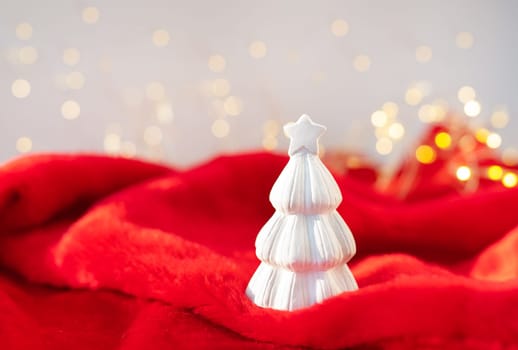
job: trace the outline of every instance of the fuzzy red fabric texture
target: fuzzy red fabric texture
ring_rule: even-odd
[[[290,313],[259,308],[251,303],[243,292],[258,263],[253,244],[260,228],[274,214],[267,195],[288,158],[264,153],[219,157],[205,164],[182,171],[139,161],[86,155],[36,155],[15,160],[0,167],[0,349],[199,349],[356,348],[360,349],[383,348],[493,349],[518,347],[518,236],[516,207],[518,203],[518,188],[506,189],[496,183],[481,183],[476,193],[459,193],[457,180],[440,181],[440,191],[422,191],[425,176],[436,177],[438,171],[419,170],[419,185],[402,200],[396,194],[397,180],[382,195],[371,180],[364,182],[361,170],[335,176],[345,198],[338,210],[351,228],[357,242],[358,255],[349,263],[361,289],[340,295],[310,308]]]

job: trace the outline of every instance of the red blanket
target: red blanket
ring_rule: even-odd
[[[267,154],[249,154],[218,158],[206,164],[183,171],[137,161],[93,156],[32,156],[13,161],[0,168],[0,349],[179,349],[183,348],[240,349],[299,347],[334,348],[463,348],[486,349],[518,346],[518,230],[512,230],[518,223],[518,188],[505,189],[498,183],[481,184],[479,191],[461,195],[454,180],[435,193],[429,189],[421,198],[418,191],[404,199],[375,191],[371,178],[354,171],[335,176],[343,192],[344,202],[338,209],[355,234],[359,253],[350,264],[361,290],[344,294],[308,309],[290,313],[256,308],[243,292],[258,263],[254,253],[254,241],[258,231],[274,212],[267,198],[272,185],[288,158]]]

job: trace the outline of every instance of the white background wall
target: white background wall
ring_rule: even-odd
[[[176,164],[187,164],[204,159],[216,153],[262,148],[264,121],[271,119],[284,123],[306,113],[330,128],[322,143],[328,148],[357,147],[375,156],[375,137],[369,116],[387,100],[399,104],[399,120],[407,130],[405,136],[388,158],[395,157],[413,142],[424,125],[416,116],[420,106],[440,98],[446,100],[452,109],[462,111],[463,106],[457,99],[457,90],[465,84],[474,87],[482,107],[477,123],[487,123],[493,110],[503,105],[512,117],[509,125],[501,131],[504,147],[517,146],[518,122],[512,118],[518,109],[518,1],[412,1],[408,0],[378,1],[226,1],[116,0],[106,1],[48,0],[0,0],[0,162],[19,154],[20,137],[30,138],[33,151],[103,151],[105,145],[116,148],[118,139],[105,140],[107,133],[120,134],[122,147],[131,152],[134,144],[139,155],[163,159]],[[242,102],[242,112],[237,116],[221,116],[213,106],[222,105],[206,89],[217,77],[230,82],[230,93]],[[405,90],[423,80],[431,90],[418,106],[405,105]],[[158,102],[146,98],[146,86],[155,80],[165,87],[164,101]],[[26,79],[31,85],[30,95],[25,98],[14,98],[11,89],[15,79]],[[68,120],[62,117],[62,104],[70,99],[79,103],[81,111],[78,119]],[[231,127],[227,137],[217,139],[210,130],[215,118],[225,119]],[[84,87],[75,90],[64,87],[65,76],[75,70],[85,77]],[[143,137],[147,126],[157,126],[163,134],[162,143],[148,146]],[[37,49],[38,59],[32,64],[20,64],[19,49],[28,46]],[[160,122],[156,116],[157,103],[170,104],[174,112],[172,121]],[[79,63],[71,68],[62,61],[65,48],[77,48],[81,55]],[[264,41],[267,51],[264,59],[250,57],[248,46],[255,40]],[[223,72],[211,72],[207,63],[210,55],[221,54],[227,63]],[[156,47],[152,41],[153,31],[163,28],[171,35],[167,47]],[[474,45],[468,49],[458,48],[455,37],[463,30],[474,35]],[[348,21],[348,34],[339,38],[331,32],[331,23],[338,18]],[[354,57],[367,54],[372,62],[367,72],[357,72],[353,66]],[[95,24],[84,23],[82,10],[89,5],[98,8],[99,18]],[[29,22],[33,30],[30,40],[20,40],[15,31],[20,22]],[[416,48],[421,44],[432,49],[432,59],[425,63],[416,62]],[[284,137],[280,134],[278,151],[286,149]],[[157,132],[148,128],[148,140]]]

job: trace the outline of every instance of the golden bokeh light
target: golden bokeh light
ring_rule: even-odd
[[[389,101],[383,104],[382,109],[385,113],[390,121],[396,118],[399,111],[399,108],[397,104],[393,102]]]
[[[82,19],[84,23],[89,24],[94,24],[98,22],[100,15],[100,14],[99,10],[95,7],[87,7],[83,9],[82,14]]]
[[[19,61],[23,64],[27,64],[28,65],[33,64],[37,61],[38,57],[38,52],[36,48],[29,46],[28,46],[21,48],[18,52],[19,57]]]
[[[267,48],[265,43],[257,40],[252,42],[249,46],[249,52],[250,56],[256,59],[259,59],[265,57],[267,52]]]
[[[240,115],[242,111],[243,105],[241,101],[238,97],[234,96],[228,96],[224,101],[223,106],[226,113],[227,114],[231,116],[235,116]]]
[[[212,82],[211,86],[211,90],[213,95],[219,97],[223,97],[227,96],[230,92],[230,83],[225,79],[216,79]]]
[[[436,153],[434,149],[431,146],[427,145],[421,145],[416,148],[415,154],[417,161],[423,164],[429,164],[433,163],[436,159]]]
[[[162,102],[157,104],[156,109],[157,120],[162,123],[168,123],[172,121],[174,117],[173,109],[171,104],[167,102]]]
[[[484,128],[480,128],[475,131],[475,139],[479,142],[485,144],[490,133],[490,132],[488,129]]]
[[[370,69],[371,63],[370,57],[366,55],[359,55],[354,58],[353,62],[353,66],[356,71],[361,72],[366,72]]]
[[[388,138],[384,137],[377,139],[376,146],[376,151],[381,155],[387,155],[391,153],[393,148],[393,142]]]
[[[82,88],[83,87],[85,83],[85,79],[84,75],[80,72],[75,71],[70,73],[66,76],[65,81],[67,87],[74,90],[78,90]]]
[[[31,151],[32,149],[32,140],[28,137],[21,137],[17,139],[16,144],[16,148],[19,153],[27,153]]]
[[[451,145],[452,140],[450,134],[446,132],[438,132],[440,133],[436,134],[434,140],[437,147],[441,149],[448,149]]]
[[[495,165],[491,165],[493,166],[488,167],[487,171],[487,175],[490,180],[496,181],[500,181],[503,175],[503,170],[501,166]]]
[[[474,100],[473,100],[466,102],[466,104],[464,106],[464,111],[467,116],[471,117],[475,117],[479,115],[481,111],[481,106],[479,102]]]
[[[423,94],[421,90],[416,87],[411,87],[406,91],[405,96],[405,102],[409,105],[413,106],[418,105],[421,101],[423,97]]]
[[[263,131],[266,136],[275,136],[279,134],[280,130],[280,125],[278,121],[276,120],[267,120],[263,125]]]
[[[152,36],[152,40],[153,44],[157,47],[165,47],[169,44],[170,37],[169,32],[164,29],[158,29],[153,32]]]
[[[347,34],[349,30],[349,26],[347,22],[345,20],[341,19],[335,19],[331,24],[331,31],[334,35],[338,37],[342,37],[346,35]]]
[[[30,83],[26,80],[22,79],[17,79],[12,83],[11,87],[11,91],[14,97],[20,98],[25,98],[29,96],[31,92],[31,87]]]
[[[500,135],[496,133],[492,132],[487,137],[486,144],[489,148],[494,149],[496,149],[500,147],[502,143],[502,139]]]
[[[79,103],[73,100],[67,100],[62,104],[61,108],[61,112],[63,117],[68,120],[73,120],[78,118],[80,114],[81,111]]]
[[[269,150],[273,150],[277,148],[278,144],[277,138],[274,136],[267,136],[263,138],[262,143],[264,149]]]
[[[472,172],[470,168],[466,166],[459,166],[456,171],[456,178],[461,181],[467,181],[471,178],[472,174]]]
[[[464,49],[468,49],[472,47],[474,43],[474,38],[472,33],[468,32],[459,32],[456,36],[456,43],[457,47]]]
[[[415,54],[417,62],[421,63],[425,63],[430,61],[432,58],[432,50],[429,46],[421,45],[423,46],[419,46],[416,48],[416,52]]]
[[[151,126],[146,127],[144,131],[143,138],[145,143],[150,146],[157,146],[161,143],[163,138],[163,134],[161,128],[155,125],[151,125]]]
[[[496,128],[505,128],[509,122],[509,116],[506,110],[505,109],[501,109],[496,111],[492,113],[490,120],[493,127]]]
[[[395,140],[399,140],[403,137],[405,133],[405,129],[403,125],[401,123],[397,122],[393,123],[388,127],[388,136],[393,139]]]
[[[33,31],[32,25],[26,22],[21,22],[23,23],[19,23],[16,27],[16,35],[19,40],[28,40],[32,37]]]
[[[378,110],[371,114],[371,122],[373,126],[378,127],[382,127],[386,125],[388,121],[388,117],[385,111],[381,110]]]
[[[120,151],[121,145],[121,139],[120,135],[116,133],[110,132],[105,135],[104,140],[103,147],[106,153],[112,154],[116,154]]]
[[[222,55],[216,54],[209,56],[208,62],[208,66],[211,71],[216,73],[225,71],[226,65],[226,61],[225,59]]]
[[[509,172],[502,177],[502,184],[507,188],[513,188],[517,186],[518,182],[518,177],[515,173]]]
[[[156,82],[150,82],[146,87],[146,95],[150,100],[155,101],[159,101],[165,98],[165,88],[163,84],[159,82],[155,81]]]
[[[223,138],[229,135],[230,127],[229,122],[224,119],[216,119],[213,123],[211,127],[211,130],[214,136],[218,138]]]
[[[476,97],[476,92],[474,88],[470,86],[462,86],[458,91],[457,96],[459,101],[464,104],[475,99]]]
[[[79,63],[80,59],[80,52],[78,49],[74,48],[66,48],[63,53],[63,61],[66,65],[71,66],[77,65]]]

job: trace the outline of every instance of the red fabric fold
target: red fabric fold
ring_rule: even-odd
[[[518,218],[512,209],[518,202],[518,190],[486,185],[474,194],[459,194],[456,189],[405,201],[392,194],[383,194],[376,191],[371,177],[367,180],[350,173],[335,176],[345,199],[339,211],[351,228],[358,244],[358,255],[350,264],[360,286],[360,291],[340,295],[312,308],[291,313],[258,308],[245,297],[244,290],[258,263],[254,253],[254,240],[260,228],[274,212],[267,199],[270,188],[287,161],[286,157],[260,153],[220,157],[208,163],[183,171],[137,161],[91,156],[40,156],[23,158],[0,168],[0,266],[5,271],[0,278],[0,349],[102,348],[107,349],[167,348],[277,348],[286,346],[332,348],[380,346],[390,348],[438,347],[497,348],[518,345],[518,247],[516,243]]]

